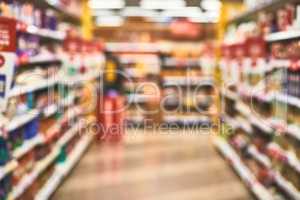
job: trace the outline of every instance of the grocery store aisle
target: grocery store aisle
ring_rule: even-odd
[[[225,162],[218,154],[212,144],[208,135],[199,135],[197,136],[181,132],[175,132],[171,135],[163,132],[144,132],[140,130],[138,131],[129,131],[126,138],[124,145],[115,146],[102,144],[101,146],[95,142],[78,166],[71,175],[53,197],[54,200],[94,200],[98,199],[109,200],[173,200],[246,200],[251,199],[250,195],[239,180]]]

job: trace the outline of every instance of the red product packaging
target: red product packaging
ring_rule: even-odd
[[[226,44],[222,45],[221,50],[222,57],[225,59],[230,59],[230,50],[229,45],[224,45]]]
[[[265,41],[263,37],[253,37],[247,39],[245,44],[246,44],[245,50],[246,48],[246,54],[250,59],[252,63],[253,66],[256,66],[259,61],[266,58],[267,54],[267,46]]]
[[[100,139],[107,141],[114,142],[118,142],[122,140],[124,133],[124,100],[122,96],[117,95],[115,96],[105,96],[99,99],[98,110],[98,119],[99,127],[102,127],[101,128],[98,132]]]
[[[243,59],[246,57],[246,51],[245,44],[243,43],[240,43],[232,45],[232,52],[234,56],[234,57],[237,61],[240,67],[241,66],[242,66]]]

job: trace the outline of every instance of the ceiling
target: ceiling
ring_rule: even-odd
[[[93,14],[95,18],[96,24],[101,25],[117,26],[123,23],[126,18],[131,17],[143,17],[148,19],[154,22],[169,22],[175,18],[187,18],[193,22],[198,23],[216,23],[218,20],[221,6],[224,1],[218,0],[89,0],[89,4],[93,11]],[[235,2],[238,0],[230,0]]]
[[[125,0],[125,5],[128,6],[140,6],[140,2],[143,0]],[[199,6],[201,1],[202,0],[184,0],[186,4],[186,6]],[[227,2],[243,2],[243,0],[222,0],[220,1]],[[108,1],[106,0],[102,0],[103,1]],[[101,1],[101,0],[97,0],[97,1]],[[165,0],[160,0],[163,1]]]

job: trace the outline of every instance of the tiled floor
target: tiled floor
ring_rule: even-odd
[[[171,135],[160,132],[138,132],[129,131],[123,145],[98,144],[96,141],[70,176],[56,193],[52,199],[57,200],[162,200],[247,200],[251,198],[247,190],[221,157],[217,153],[212,144],[210,136],[206,135],[192,135],[178,131]]]

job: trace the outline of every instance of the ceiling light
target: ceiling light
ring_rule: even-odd
[[[140,7],[127,7],[120,12],[120,13],[122,16],[129,17],[154,17],[158,15],[158,13],[156,11],[152,10],[146,10]]]
[[[94,9],[92,13],[93,16],[111,16],[116,14],[114,11],[110,10],[95,9]]]
[[[122,17],[118,16],[114,15],[116,16],[101,16],[96,18],[96,23],[98,26],[102,26],[113,27],[122,26],[124,22],[124,19]]]
[[[183,0],[142,0],[140,4],[142,8],[147,9],[177,9],[182,8],[186,6],[186,2]]]
[[[174,10],[166,10],[161,13],[162,16],[165,17],[201,17],[203,14],[200,8],[198,7],[185,7],[185,8]]]
[[[219,21],[216,19],[210,19],[204,16],[202,17],[191,17],[188,19],[192,22],[197,23],[216,23]]]
[[[219,0],[202,0],[201,3],[201,7],[206,10],[220,10],[220,9],[222,5],[221,1]]]
[[[95,9],[120,9],[124,7],[125,5],[125,4],[124,0],[90,0],[89,3],[90,8]]]

